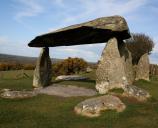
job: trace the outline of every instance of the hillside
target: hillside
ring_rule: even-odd
[[[15,55],[1,54],[0,52],[0,63],[5,62],[10,63],[17,62],[15,63],[26,64],[35,64],[37,59],[37,57],[31,57],[21,56]],[[63,59],[51,58],[53,64],[54,63],[64,60]],[[94,62],[87,62],[90,64],[97,64]]]
[[[0,54],[0,63],[5,62],[10,63],[17,62],[15,63],[28,64],[35,64],[37,59],[36,57],[30,57],[22,56],[12,55],[4,54]],[[54,63],[63,60],[61,59],[52,58],[51,61],[52,59],[52,63]]]

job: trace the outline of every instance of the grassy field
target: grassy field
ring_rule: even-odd
[[[151,77],[151,81],[149,82],[141,80],[134,83],[136,85],[149,91],[152,96],[146,103],[141,103],[132,98],[120,98],[127,106],[126,110],[122,113],[118,113],[114,111],[109,111],[103,112],[101,116],[96,118],[89,118],[76,115],[73,110],[74,106],[88,97],[79,97],[65,98],[54,96],[43,95],[39,95],[35,97],[26,99],[16,99],[12,100],[0,98],[0,128],[158,128],[158,77]],[[24,71],[30,77],[23,77],[21,71],[8,71],[6,72],[0,72],[0,89],[9,88],[19,90],[25,89],[29,90],[32,89],[32,71]],[[95,73],[83,74],[92,78],[86,81],[70,81],[58,82],[61,84],[68,84],[80,86],[83,86],[87,88],[95,88]],[[114,92],[122,93],[120,90],[114,90]]]

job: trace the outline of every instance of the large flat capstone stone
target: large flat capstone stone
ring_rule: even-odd
[[[38,36],[34,39],[28,44],[31,47],[48,47],[63,46],[78,45],[83,44],[87,44],[100,43],[108,41],[110,37],[118,37],[121,39],[126,39],[130,37],[128,26],[124,18],[120,16],[113,16],[109,17],[104,17],[100,18],[87,22],[70,26],[57,30],[53,32],[48,33],[40,36]]]

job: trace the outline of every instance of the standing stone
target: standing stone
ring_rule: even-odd
[[[42,48],[40,55],[37,61],[36,67],[34,73],[33,82],[33,86],[36,87],[44,87],[49,85],[51,81],[52,75],[51,60],[49,56],[49,49],[47,46],[46,48]]]
[[[123,59],[121,58],[120,53],[118,47],[118,40],[114,37],[110,39],[109,40],[106,46],[103,51],[96,73],[96,88],[99,92],[100,94],[104,94],[108,92],[108,90],[115,88],[122,88],[126,85],[128,85],[128,83],[124,67]]]
[[[125,72],[127,79],[129,85],[132,85],[135,79],[134,74],[133,68],[132,59],[131,53],[126,46],[126,44],[121,40],[119,40],[118,46],[121,58],[122,58],[122,61],[124,65]]]
[[[135,80],[143,79],[144,80],[149,80],[149,61],[148,54],[146,53],[143,55],[142,55],[136,67],[136,76]]]

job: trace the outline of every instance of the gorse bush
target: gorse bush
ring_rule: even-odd
[[[80,72],[85,72],[88,64],[87,63],[86,61],[80,58],[72,58],[70,57],[60,62],[58,62],[52,65],[53,74],[56,76],[59,75],[65,75],[76,74]]]
[[[35,69],[35,65],[33,64],[24,64],[23,67],[24,70],[34,70]]]
[[[143,34],[141,34],[135,33],[137,34],[132,34],[132,38],[128,39],[125,41],[127,46],[127,47],[131,53],[132,55],[132,60],[133,64],[137,64],[141,56],[145,54],[146,53],[150,54],[153,49],[154,45],[154,43],[152,39],[147,35]]]

